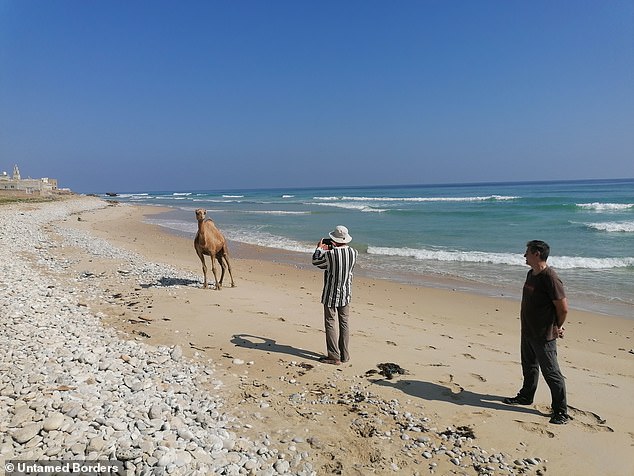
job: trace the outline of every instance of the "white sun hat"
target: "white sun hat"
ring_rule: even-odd
[[[334,230],[329,233],[330,238],[335,242],[343,244],[348,243],[353,239],[349,234],[348,229],[342,225],[337,225]]]

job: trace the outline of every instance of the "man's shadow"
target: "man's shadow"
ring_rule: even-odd
[[[318,360],[323,357],[323,355],[310,351],[278,343],[275,340],[263,337],[246,334],[236,334],[232,336],[231,342],[236,346],[241,347],[291,355],[300,358],[311,360]]]
[[[374,379],[370,382],[380,386],[393,388],[415,397],[431,401],[441,401],[461,405],[514,412],[532,414],[542,416],[550,416],[529,406],[517,406],[504,404],[502,401],[504,397],[493,395],[475,393],[456,386],[460,391],[454,392],[451,388],[431,382],[412,380],[400,380]]]

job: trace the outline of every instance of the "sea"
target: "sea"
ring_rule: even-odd
[[[197,227],[194,210],[203,207],[236,249],[243,243],[269,248],[263,256],[308,267],[316,243],[337,225],[346,225],[353,238],[352,244],[360,253],[356,274],[410,284],[454,289],[488,295],[519,299],[528,267],[523,256],[527,240],[538,239],[546,241],[552,249],[548,264],[556,269],[565,285],[571,307],[616,316],[634,318],[634,179],[387,186],[224,190],[170,190],[154,192],[140,191],[106,198],[125,203],[166,207],[166,212],[148,217],[147,221],[177,234],[194,237]]]

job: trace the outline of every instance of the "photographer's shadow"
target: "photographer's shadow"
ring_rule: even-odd
[[[460,405],[491,409],[492,410],[507,411],[544,416],[550,416],[529,406],[515,406],[502,403],[503,397],[492,395],[475,393],[456,386],[460,390],[456,393],[450,388],[436,383],[413,380],[402,380],[372,379],[371,382],[377,385],[397,389],[411,396],[431,401],[441,401]]]
[[[268,352],[273,352],[285,354],[309,360],[319,360],[323,355],[310,351],[278,343],[273,339],[247,334],[236,334],[232,336],[231,341],[235,346],[260,350]]]

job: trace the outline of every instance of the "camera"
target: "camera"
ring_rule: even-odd
[[[330,249],[332,249],[334,245],[333,244],[333,240],[330,238],[323,238],[322,241],[323,244],[328,245],[326,246]]]

